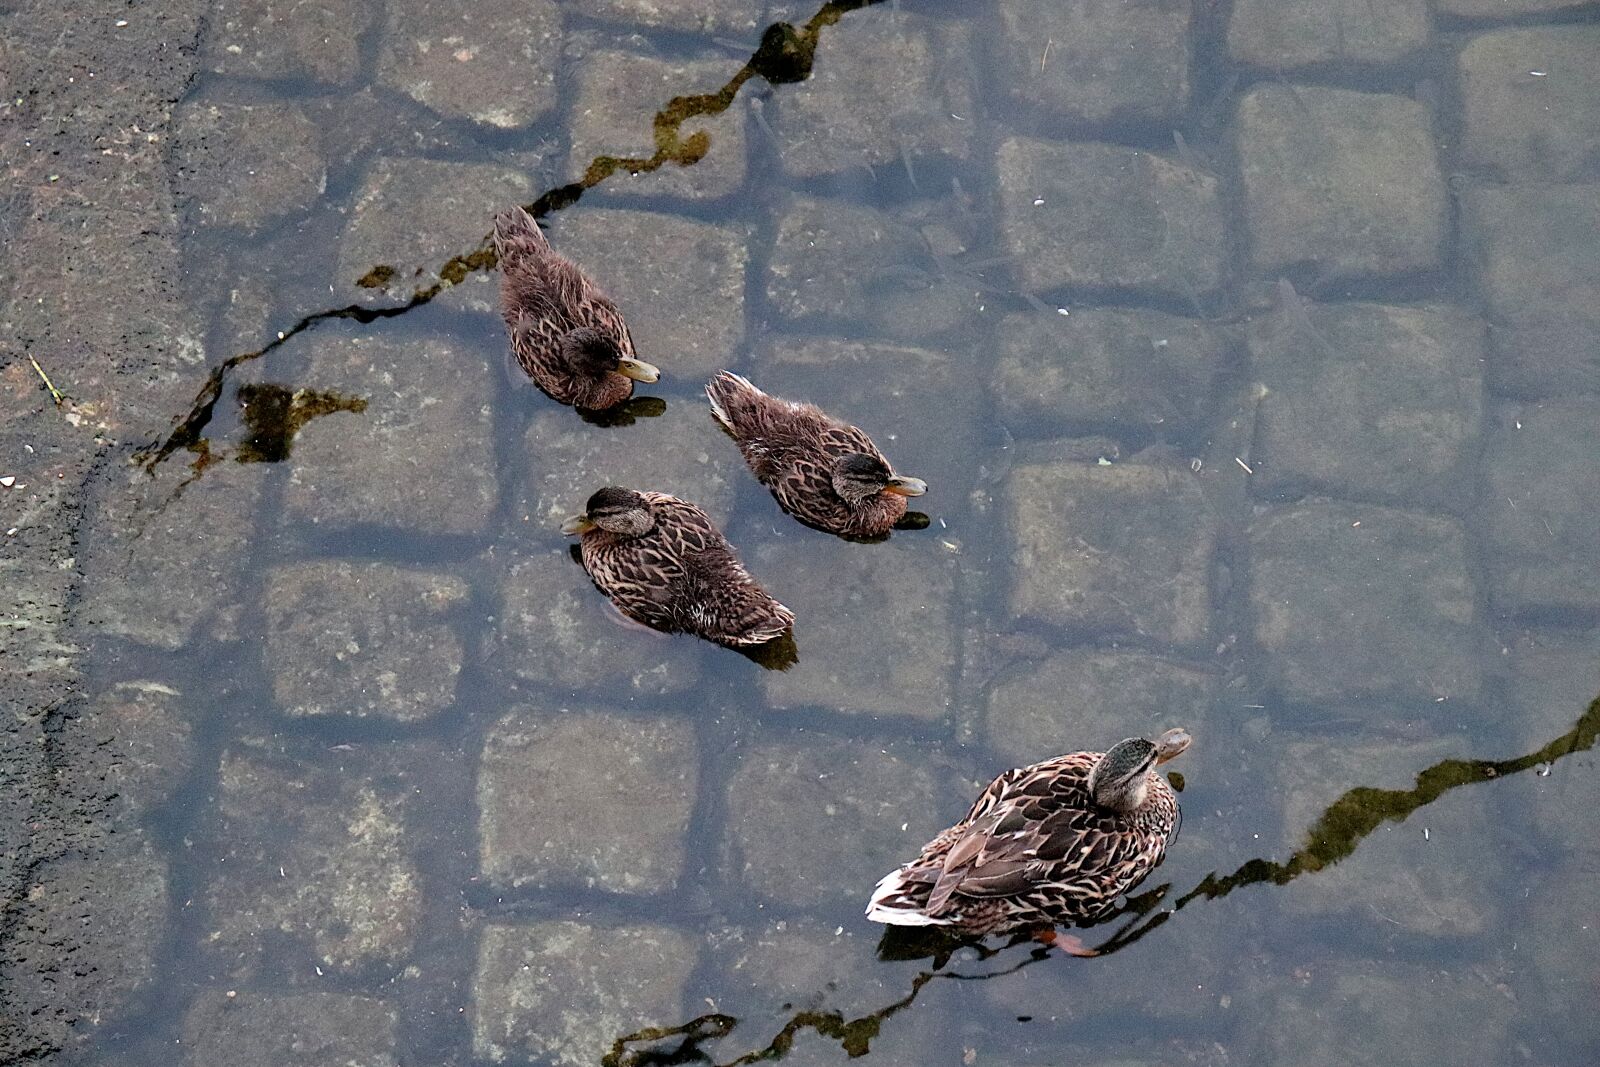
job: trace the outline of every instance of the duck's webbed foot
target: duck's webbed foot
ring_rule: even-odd
[[[1089,946],[1080,938],[1072,934],[1064,933],[1053,927],[1043,927],[1034,931],[1032,937],[1037,941],[1049,947],[1057,948],[1070,955],[1082,958],[1092,958],[1101,954],[1098,949]]]

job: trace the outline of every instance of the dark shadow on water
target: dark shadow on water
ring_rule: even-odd
[[[1165,883],[1136,895],[1096,925],[1120,924],[1112,935],[1093,946],[1094,955],[1110,955],[1144,938],[1196,901],[1216,899],[1251,885],[1283,885],[1333,865],[1353,853],[1363,839],[1387,822],[1403,820],[1455,789],[1549,766],[1570,755],[1590,750],[1600,735],[1600,699],[1596,698],[1570,730],[1530,754],[1510,760],[1449,759],[1420,771],[1410,789],[1351,788],[1330,805],[1307,832],[1307,843],[1283,863],[1255,858],[1225,876],[1212,873],[1166,907],[1172,884]],[[602,1062],[606,1067],[643,1067],[656,1064],[701,1063],[732,1067],[781,1059],[789,1052],[798,1036],[809,1030],[837,1042],[850,1058],[867,1055],[884,1022],[913,1003],[924,987],[932,980],[982,981],[1006,975],[1059,955],[1021,934],[999,948],[925,929],[887,930],[878,946],[879,959],[887,962],[932,958],[931,968],[917,973],[904,997],[852,1020],[840,1012],[803,1011],[792,1016],[766,1045],[723,1062],[702,1046],[726,1038],[738,1025],[737,1017],[710,1013],[676,1027],[641,1030],[615,1039]],[[970,950],[981,965],[1030,943],[1029,954],[1002,967],[954,971],[944,969],[957,949]]]
[[[600,427],[624,427],[633,425],[639,419],[658,417],[666,412],[668,406],[666,399],[650,396],[634,396],[625,402],[601,411],[577,409],[578,416],[586,423]]]
[[[730,646],[732,650],[766,670],[785,672],[799,663],[798,647],[791,628],[777,638],[756,646]]]
[[[262,383],[241,385],[235,394],[246,434],[236,453],[238,462],[281,462],[289,457],[295,436],[310,420],[336,412],[365,412],[368,403],[365,398],[344,396],[334,392],[308,389],[293,390],[281,385]]]

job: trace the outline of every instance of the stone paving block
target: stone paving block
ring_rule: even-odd
[[[349,222],[339,245],[336,297],[372,304],[402,302],[440,282],[442,271],[459,281],[436,297],[445,306],[496,314],[499,307],[499,277],[496,271],[447,268],[452,260],[485,248],[495,213],[510,204],[529,204],[538,192],[525,172],[492,164],[475,164],[383,156],[372,162],[354,199]]]
[[[999,6],[997,82],[1016,98],[1077,122],[1173,122],[1188,104],[1191,6],[1188,0],[1007,0]]]
[[[1063,651],[995,685],[988,696],[984,730],[989,745],[1011,766],[1025,766],[1072,750],[1103,750],[1128,736],[1154,736],[1170,726],[1182,726],[1199,736],[1217,687],[1216,674],[1173,659],[1136,650],[1116,649],[1076,649]],[[1187,755],[1182,769],[1190,770]]]
[[[317,128],[298,105],[286,103],[240,104],[202,99],[188,102],[177,110],[169,155],[179,199],[200,224],[237,228],[251,234],[289,214],[308,210],[326,189],[326,167],[321,154]]]
[[[1482,423],[1485,328],[1479,318],[1454,307],[1404,307],[1356,303],[1305,306],[1305,316],[1280,313],[1259,318],[1249,337],[1254,370],[1268,389],[1259,406],[1251,488],[1265,494],[1316,492],[1388,503],[1422,505],[1463,512],[1469,508]]]
[[[970,35],[966,27],[885,6],[853,11],[826,32],[816,52],[810,78],[785,89],[778,99],[777,115],[772,124],[784,170],[793,177],[810,178],[868,167],[907,167],[906,161],[933,156],[962,160],[969,156],[976,127],[970,60]]]
[[[1396,63],[1428,45],[1430,25],[1427,0],[1389,0],[1385,3],[1369,3],[1365,0],[1236,0],[1229,17],[1227,40],[1229,54],[1234,60],[1276,72],[1311,66]]]
[[[1565,610],[1592,616],[1600,599],[1600,555],[1595,552],[1600,523],[1600,398],[1574,398],[1533,405],[1518,405],[1497,414],[1487,440],[1483,497],[1477,510],[1489,551],[1488,580],[1495,607],[1500,611]]]
[[[956,652],[953,624],[953,560],[925,534],[892,535],[889,543],[871,546],[818,543],[828,536],[798,527],[781,541],[764,539],[750,553],[751,568],[766,587],[796,613],[795,636],[800,662],[784,671],[768,671],[761,676],[769,705],[781,709],[818,706],[846,714],[908,717],[941,724],[950,716]],[[833,549],[825,572],[818,570],[818,551],[825,547]],[[774,509],[774,523],[792,523]]]
[[[744,336],[745,233],[741,227],[716,225],[662,213],[631,210],[579,208],[558,213],[548,237],[557,251],[581,265],[622,310],[641,358],[661,367],[664,379],[675,381],[709,376],[732,362]]]
[[[1595,0],[1434,0],[1433,6],[1438,14],[1476,19],[1501,18],[1507,19],[1533,15],[1551,14],[1592,5]]]
[[[211,990],[200,993],[184,1016],[181,1045],[187,1050],[187,1063],[199,1067],[228,1063],[241,1067],[281,1067],[292,1062],[297,1067],[397,1067],[398,1011],[387,1001],[335,992],[313,992],[287,995]]]
[[[777,1016],[792,1014],[784,1009],[803,1004],[818,1011],[837,1009],[851,1015],[859,1014],[863,1004],[893,1002],[897,988],[886,979],[885,969],[876,952],[880,930],[865,924],[841,929],[832,924],[804,918],[784,918],[763,926],[733,927],[711,934],[712,957],[717,965],[715,974],[716,1000],[743,1017],[732,1005],[746,1005],[749,1012]]]
[[[1255,642],[1264,654],[1265,681],[1282,697],[1293,702],[1353,704],[1392,701],[1430,707],[1441,698],[1472,704],[1480,696],[1483,641],[1476,619],[1476,591],[1469,566],[1464,531],[1454,519],[1347,502],[1314,499],[1263,513],[1248,530],[1251,562],[1250,602]]]
[[[78,617],[92,632],[120,637],[162,649],[176,650],[198,639],[234,640],[244,595],[241,561],[247,556],[255,524],[255,513],[267,472],[265,466],[222,463],[207,468],[199,478],[174,457],[147,473],[143,468],[117,467],[92,491],[93,506],[85,526],[82,551],[85,571],[97,579],[84,584]]]
[[[328,528],[374,525],[406,529],[423,535],[481,533],[495,505],[490,375],[481,355],[442,337],[419,336],[401,337],[382,331],[366,335],[317,337],[300,388],[325,391],[343,399],[366,401],[363,411],[339,410],[304,425],[293,442],[284,501],[290,519]]]
[[[361,68],[360,40],[375,20],[371,0],[334,0],[309,6],[301,0],[217,0],[202,38],[203,65],[218,74],[276,79],[305,79],[340,84],[352,82]]]
[[[661,717],[641,718],[563,708],[554,713],[514,712],[495,723],[486,739],[478,777],[480,870],[496,886],[551,888],[578,886],[635,894],[666,892],[675,887],[685,865],[687,832],[696,797],[698,766],[693,725],[686,719]]]
[[[765,283],[767,300],[782,319],[811,324],[855,323],[867,315],[893,281],[888,276],[896,268],[925,256],[924,240],[912,227],[889,214],[864,204],[793,194],[778,209],[776,238],[768,263]]]
[[[1194,476],[1187,469],[1132,461],[1103,466],[1063,461],[1019,464],[1009,472],[1004,494],[1012,539],[1010,609],[1013,614],[1097,635],[1141,635],[1169,645],[1196,646],[1206,641],[1211,604],[1210,577],[1218,525]]]
[[[1514,935],[1516,979],[1511,984],[1519,999],[1539,1006],[1542,1019],[1551,1017],[1550,1038],[1542,1042],[1540,1050],[1552,1062],[1584,1062],[1586,1045],[1592,1050],[1595,1032],[1594,991],[1600,972],[1600,906],[1590,889],[1600,875],[1600,861],[1591,855],[1573,862],[1564,863],[1533,881],[1529,895],[1520,902],[1507,933]],[[1594,777],[1594,765],[1578,772]]]
[[[916,855],[922,845],[965,812],[946,802],[924,753],[899,745],[839,740],[814,733],[754,742],[738,751],[738,764],[727,784],[727,854],[730,869],[756,897],[801,908],[862,906],[872,887],[885,873]]]
[[[266,663],[279,709],[291,717],[343,716],[409,722],[423,721],[453,704],[465,651],[451,617],[464,611],[471,589],[459,578],[384,564],[319,561],[272,568],[265,577],[266,623]]]
[[[652,1027],[675,1026],[704,1008],[687,1009],[684,1002],[688,978],[694,971],[697,949],[693,940],[679,931],[657,925],[607,922],[603,925],[556,920],[520,926],[492,923],[482,927],[471,1006],[473,1055],[496,1062],[531,1059],[564,1067],[588,1067],[601,1061],[617,1039]]]
[[[1469,165],[1486,168],[1503,180],[1544,182],[1600,179],[1600,116],[1593,104],[1600,92],[1600,26],[1565,26],[1503,30],[1472,37],[1455,61],[1463,109],[1462,157]]]
[[[1236,131],[1251,255],[1256,269],[1269,275],[1302,266],[1338,276],[1388,275],[1439,267],[1448,233],[1448,198],[1436,155],[1430,117],[1424,104],[1404,97],[1329,88],[1281,84],[1256,86],[1239,100]]]
[[[590,163],[600,155],[648,159],[658,150],[653,119],[676,98],[716,93],[741,69],[738,58],[666,60],[631,52],[599,50],[586,54],[577,71],[569,109],[570,149],[566,172],[568,180],[580,181]],[[747,167],[745,127],[748,98],[742,92],[723,113],[684,120],[677,128],[681,144],[702,133],[710,140],[702,156],[689,167],[672,161],[651,172],[635,174],[620,172],[607,179],[603,189],[607,195],[644,195],[706,200],[730,195],[743,187]]]
[[[72,705],[59,719],[55,743],[60,747],[54,770],[59,784],[70,778],[67,790],[88,790],[110,801],[118,819],[135,825],[168,801],[194,768],[196,749],[193,724],[180,691],[163,681],[140,679],[114,683],[82,705]]]
[[[204,897],[210,924],[199,946],[215,955],[217,967],[239,979],[275,966],[296,974],[321,969],[353,976],[394,975],[412,954],[423,912],[422,885],[405,821],[408,808],[427,799],[413,767],[442,762],[438,754],[426,749],[379,751],[364,745],[339,750],[336,761],[312,765],[263,741],[248,740],[231,746],[221,757],[216,805],[202,838],[216,861],[205,879]]]
[[[1600,184],[1472,188],[1461,195],[1464,244],[1475,265],[1479,284],[1491,317],[1494,358],[1490,364],[1490,382],[1496,389],[1524,397],[1556,397],[1600,391]]]
[[[669,4],[656,0],[584,0],[582,11],[586,17],[636,27],[704,34],[750,34],[751,52],[757,43],[756,33],[770,20],[763,17],[763,5],[742,0],[673,0]],[[797,22],[813,13],[809,10]]]
[[[1508,715],[1506,756],[1514,758],[1537,750],[1572,728],[1600,693],[1600,628],[1562,629],[1547,627],[1527,627],[1503,637],[1504,683]]]
[[[1055,436],[1103,430],[1109,434],[1176,440],[1197,432],[1209,413],[1217,381],[1229,362],[1227,337],[1207,324],[1148,309],[1073,309],[1070,316],[1023,313],[1007,315],[995,325],[995,360],[991,391],[1001,418],[1010,432],[1023,436]]]
[[[1042,291],[1066,286],[1153,291],[1179,298],[1213,291],[1222,283],[1227,246],[1216,177],[1143,150],[1107,144],[1051,142],[1009,137],[1000,144],[998,159],[1001,228],[1019,280],[1027,290]]]
[[[492,660],[516,677],[577,695],[601,690],[654,695],[684,692],[699,680],[702,649],[694,638],[677,638],[624,628],[610,619],[608,603],[564,546],[513,561],[500,585],[504,598],[495,630],[490,639]]]
[[[518,129],[530,126],[552,109],[558,100],[555,81],[561,55],[562,11],[553,0],[480,0],[464,8],[448,8],[421,0],[386,0],[387,15],[377,73],[379,83],[403,93],[448,118],[460,118],[497,129]]]

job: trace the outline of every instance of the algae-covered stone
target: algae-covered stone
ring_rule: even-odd
[[[425,720],[453,703],[463,660],[463,645],[450,617],[464,608],[471,590],[458,578],[379,563],[327,561],[293,564],[272,569],[266,576],[266,662],[272,677],[274,698],[287,715],[370,717],[409,722]]]
[[[1206,640],[1211,603],[1210,576],[1218,523],[1190,470],[1156,464],[1120,463],[1105,466],[1063,461],[1013,466],[1004,489],[1012,538],[1010,607],[1011,613],[1090,633],[1139,635],[1177,646],[1195,646]]]
[[[1252,261],[1258,270],[1271,274],[1302,266],[1338,276],[1387,275],[1435,268],[1440,264],[1448,231],[1448,198],[1438,163],[1429,113],[1423,104],[1401,96],[1286,84],[1258,86],[1244,95],[1238,106],[1236,132]]]
[[[1324,65],[1397,63],[1428,44],[1429,17],[1427,0],[1390,0],[1382,4],[1358,0],[1239,0],[1233,5],[1228,24],[1228,50],[1234,60],[1274,71]]]
[[[953,633],[953,560],[925,535],[894,536],[889,543],[836,553],[823,580],[816,571],[817,542],[827,536],[799,529],[784,544],[764,543],[753,552],[752,568],[766,587],[796,613],[795,634],[800,662],[786,670],[762,675],[769,705],[783,709],[818,706],[842,713],[909,717],[941,723],[949,716],[956,651]]]
[[[1186,0],[1005,0],[1000,5],[998,82],[1023,102],[1038,104],[1056,114],[1081,122],[1172,122],[1188,104],[1191,4]]]
[[[219,74],[276,79],[308,79],[338,84],[352,82],[361,70],[360,41],[373,22],[372,0],[330,0],[310,6],[301,0],[217,0],[207,21],[207,32],[201,36],[204,67]]]
[[[676,116],[696,112],[675,126],[681,153],[653,171],[637,173],[617,172],[606,181],[604,190],[607,195],[641,195],[707,199],[731,195],[744,184],[746,169],[745,119],[749,100],[743,93],[727,101],[724,111],[702,113],[686,104],[669,107],[674,99],[716,95],[742,66],[737,58],[666,60],[630,52],[603,50],[588,53],[579,66],[570,105],[570,147],[566,176],[573,181],[581,180],[591,162],[603,156],[650,160],[659,148],[654,121],[662,110]],[[709,141],[699,157],[689,140],[703,135]]]
[[[926,252],[919,234],[905,223],[868,205],[843,200],[815,198],[797,194],[790,196],[779,209],[775,241],[766,270],[766,296],[781,317],[803,323],[854,323],[868,314],[891,285],[890,271],[920,258]]]
[[[1217,686],[1216,674],[1169,658],[1135,650],[1076,649],[1060,652],[1013,678],[1002,679],[988,695],[985,730],[989,746],[1013,766],[1029,765],[1062,753],[1086,748],[1102,750],[1128,736],[1154,736],[1167,726],[1182,726],[1199,734]]]
[[[1108,144],[1051,142],[1015,137],[1002,141],[998,154],[1001,229],[1018,278],[1026,289],[1040,291],[1066,287],[1147,290],[1180,298],[1213,291],[1222,283],[1225,259],[1225,233],[1216,177],[1144,150]]]
[[[611,209],[572,209],[558,214],[548,237],[558,252],[580,264],[622,310],[641,358],[658,365],[670,380],[708,376],[731,363],[743,338],[746,250],[743,230],[658,212]]]
[[[682,873],[686,855],[685,836],[694,806],[698,770],[693,726],[685,719],[659,717],[641,718],[563,708],[557,713],[515,712],[497,721],[486,738],[478,779],[480,869],[487,880],[498,886],[553,888],[580,886],[627,893],[651,893],[672,890]]]
[[[169,158],[174,169],[178,194],[200,223],[254,232],[292,212],[308,210],[325,189],[326,169],[320,151],[317,128],[298,105],[283,103],[240,104],[202,99],[188,102],[174,115],[174,134]]]
[[[696,963],[697,947],[685,933],[655,924],[608,923],[602,927],[579,922],[555,921],[518,926],[494,923],[483,926],[471,1001],[473,1055],[496,1062],[532,1059],[565,1067],[590,1067],[611,1051],[614,1040],[651,1028],[677,1025],[685,1020],[685,989]]]
[[[291,1062],[299,1067],[397,1067],[398,1010],[384,1000],[331,992],[287,994],[208,990],[197,997],[183,1018],[182,1046],[188,1050],[187,1062],[196,1067],[227,1063],[242,1067],[280,1067]]]
[[[782,92],[773,126],[784,170],[794,177],[811,178],[864,167],[905,166],[908,159],[932,156],[966,160],[977,127],[970,68],[971,43],[967,27],[881,6],[853,12],[827,31],[815,55],[810,77]]]
[[[1476,618],[1476,595],[1463,529],[1455,519],[1338,501],[1313,500],[1265,512],[1249,529],[1251,584],[1249,595],[1255,641],[1264,654],[1265,680],[1281,696],[1294,702],[1351,704],[1390,701],[1431,706],[1443,698],[1471,703],[1480,696],[1482,638]]]
[[[1488,580],[1496,607],[1509,611],[1566,610],[1589,614],[1600,599],[1600,532],[1600,399],[1573,398],[1513,407],[1497,414],[1486,447],[1484,492],[1479,512],[1489,550]]]
[[[727,851],[732,872],[758,897],[801,908],[863,900],[883,874],[915,856],[922,845],[961,814],[942,802],[938,786],[921,753],[880,742],[854,742],[812,735],[788,739],[761,741],[738,750],[738,765],[727,785]]]
[[[1320,492],[1389,503],[1422,504],[1466,511],[1482,422],[1485,336],[1482,320],[1462,310],[1448,307],[1400,307],[1357,303],[1305,306],[1305,316],[1284,312],[1259,319],[1249,341],[1255,372],[1268,389],[1260,402],[1252,487],[1268,493]]]
[[[522,170],[494,165],[382,156],[371,163],[356,194],[348,225],[339,246],[336,293],[342,298],[377,304],[403,301],[446,280],[454,283],[436,298],[445,305],[487,313],[499,308],[498,275],[475,260],[486,248],[494,214],[508,205],[529,203],[537,193],[531,180]]]
[[[421,792],[404,753],[378,752],[366,747],[341,749],[336,764],[311,765],[259,741],[246,741],[223,752],[218,781],[219,800],[202,837],[218,859],[206,880],[204,895],[211,926],[202,943],[230,973],[246,975],[272,962],[298,974],[318,967],[348,974],[396,974],[411,955],[423,909],[422,888],[404,817]],[[437,755],[418,752],[417,765]]]
[[[1200,322],[1145,309],[1074,309],[1069,316],[1019,313],[1003,317],[995,328],[996,357],[992,391],[999,412],[1008,429],[1018,435],[1056,436],[1097,431],[1141,437],[1152,434],[1167,440],[1182,439],[1198,429],[1210,409],[1216,381],[1228,363],[1227,339],[1216,329]]]
[[[1462,154],[1468,164],[1490,169],[1499,178],[1545,182],[1600,179],[1600,110],[1592,106],[1600,91],[1600,26],[1563,26],[1505,30],[1474,36],[1458,54],[1457,67],[1463,111]]]
[[[387,20],[378,65],[378,82],[409,96],[446,117],[467,119],[496,129],[519,129],[530,125],[554,107],[557,97],[555,80],[561,54],[562,12],[553,0],[481,0],[457,9],[419,0],[386,0]]]
[[[498,497],[493,464],[490,375],[480,355],[442,337],[393,338],[381,333],[318,337],[299,387],[328,395],[333,411],[306,424],[292,443],[284,506],[291,519],[327,528],[378,526],[406,529],[423,534],[470,534],[482,531]]]
[[[492,659],[518,678],[577,695],[602,687],[649,695],[684,692],[699,679],[702,648],[693,638],[674,638],[627,629],[606,617],[611,608],[564,546],[513,561],[500,585],[503,601],[490,647]]]

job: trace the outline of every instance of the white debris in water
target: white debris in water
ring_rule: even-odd
[[[1253,469],[1242,460],[1242,458],[1235,456],[1235,462],[1248,474],[1254,474]]]
[[[1034,206],[1043,206],[1045,202],[1043,198],[1035,198],[1033,202]]]
[[[11,488],[16,481],[15,476],[5,476],[0,478],[0,487]]]
[[[1548,72],[1544,71],[1533,70],[1529,72],[1530,75],[1536,77],[1544,77],[1548,76]]]
[[[1056,309],[1057,313],[1063,316],[1070,316],[1070,312],[1067,308],[1059,307]]]

